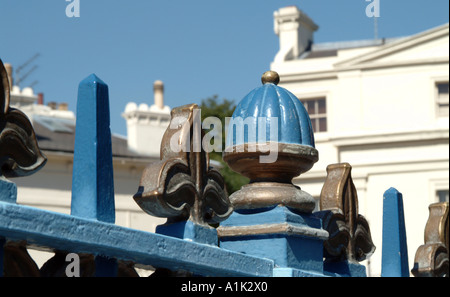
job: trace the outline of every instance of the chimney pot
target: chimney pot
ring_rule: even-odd
[[[38,93],[38,99],[37,104],[39,105],[43,105],[44,103],[44,94],[42,93]]]
[[[164,85],[162,81],[158,80],[154,82],[154,103],[159,109],[163,109],[164,107]]]
[[[49,102],[47,105],[53,110],[55,110],[57,107],[57,103],[55,102]]]
[[[64,103],[60,103],[58,107],[59,110],[63,110],[67,111],[68,109],[68,103],[62,102]]]

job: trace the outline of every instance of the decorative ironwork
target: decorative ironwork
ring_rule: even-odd
[[[200,225],[218,223],[226,219],[233,211],[227,195],[223,178],[219,172],[209,166],[209,154],[195,141],[201,139],[200,127],[193,123],[200,123],[197,112],[199,107],[195,104],[191,104],[172,109],[171,122],[163,137],[161,144],[161,161],[150,165],[145,169],[142,175],[138,192],[134,195],[134,199],[145,212],[158,217],[167,217],[170,222],[189,220]],[[179,148],[179,153],[172,146]]]
[[[26,115],[20,111],[10,107],[10,84],[7,72],[2,61],[0,59],[0,190],[3,188],[1,192],[4,197],[0,197],[0,201],[15,203],[16,199],[16,189],[14,184],[5,179],[9,177],[15,177],[26,176],[34,173],[44,166],[46,162],[46,158],[39,148],[32,125]],[[27,252],[25,242],[8,242],[3,245],[5,241],[0,237],[0,253],[4,253],[4,264],[3,270],[0,275],[11,276],[39,276],[39,270],[34,261]]]
[[[45,263],[43,265],[40,270],[40,276],[45,277],[67,277],[67,266],[71,263],[66,260],[67,253],[65,252],[56,251],[55,256],[50,259]],[[96,269],[95,256],[90,254],[80,253],[78,255],[80,260],[79,263],[79,277],[92,277],[96,276]],[[138,273],[134,270],[134,263],[127,261],[118,261],[117,273],[117,277],[139,277]]]
[[[357,192],[352,180],[351,173],[351,166],[347,163],[340,163],[338,164],[332,164],[327,167],[327,178],[322,189],[320,199],[320,208],[322,212],[324,228],[329,232],[329,239],[324,242],[324,257],[330,261],[334,261],[347,260],[351,262],[356,262],[363,261],[375,252],[375,247],[372,241],[368,223],[364,217],[358,213],[358,201]]]
[[[10,102],[10,85],[7,73],[2,61],[0,59],[0,77],[1,81],[0,86],[0,179],[2,176],[9,177],[17,177],[30,175],[40,169],[46,162],[46,158],[39,149],[33,128],[29,120],[24,113],[9,106]]]
[[[425,228],[424,245],[421,245],[418,249],[415,256],[414,266],[411,272],[417,277],[449,277],[449,202],[433,203],[429,207],[429,217]]]
[[[4,245],[3,249],[4,253],[4,264],[3,271],[5,277],[39,277],[40,273],[39,269],[35,262],[29,254],[26,248],[26,244],[23,240],[22,242],[8,242]]]

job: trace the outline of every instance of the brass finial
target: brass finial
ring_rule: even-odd
[[[199,225],[215,224],[224,220],[230,216],[233,210],[227,193],[222,175],[216,170],[209,166],[209,154],[203,148],[198,152],[192,152],[195,147],[193,134],[188,131],[192,131],[198,106],[194,104],[190,104],[172,109],[172,117],[170,126],[181,118],[187,119],[186,124],[179,125],[178,129],[172,129],[168,127],[161,142],[161,161],[153,163],[146,168],[142,175],[138,192],[134,195],[134,199],[143,210],[154,216],[170,218],[171,222],[189,220]],[[181,146],[174,150],[172,142],[174,137],[178,137],[176,142]]]
[[[416,277],[449,277],[449,216],[449,202],[442,202],[429,205],[429,217],[425,228],[424,245],[421,245],[417,250],[415,255],[414,266],[411,272]]]
[[[278,73],[274,71],[266,71],[262,76],[261,80],[263,84],[270,83],[272,83],[276,85],[280,82],[280,78]]]
[[[328,239],[324,243],[324,256],[327,261],[338,261],[345,258],[351,262],[360,262],[370,257],[375,252],[375,246],[372,241],[369,225],[367,221],[358,211],[358,201],[357,192],[351,176],[351,172],[352,166],[348,163],[339,163],[327,165],[327,176],[320,195],[320,207],[321,211],[316,214],[322,218],[324,227],[330,234]]]

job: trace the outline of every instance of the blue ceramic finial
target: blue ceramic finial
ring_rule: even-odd
[[[292,184],[292,179],[309,170],[318,159],[318,152],[315,148],[313,130],[309,116],[303,105],[295,95],[278,85],[280,78],[276,72],[268,71],[261,76],[263,85],[254,89],[239,102],[228,124],[225,152],[223,154],[224,161],[228,163],[231,169],[249,178],[251,182],[240,190],[231,195],[230,199],[235,209],[253,209],[283,205],[305,212],[311,212],[315,206],[315,201],[313,197]]]
[[[278,74],[273,71],[267,71],[262,77],[262,86],[256,88],[243,98],[237,106],[232,116],[225,145],[228,147],[256,142],[265,142],[269,141],[281,143],[303,145],[315,147],[313,131],[309,115],[300,100],[293,94],[284,88],[277,86],[280,80]],[[271,119],[277,121],[278,125],[277,133],[270,133]],[[240,120],[247,125],[247,129],[237,129],[232,127]],[[265,133],[260,133],[260,129],[265,129]],[[262,123],[265,127],[260,126]]]

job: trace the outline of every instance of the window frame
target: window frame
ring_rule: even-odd
[[[437,202],[449,202],[449,190],[448,188],[446,189],[438,189],[437,188],[436,193],[437,199],[436,197]],[[445,200],[440,198],[444,198],[443,197],[444,194],[446,197],[446,199]]]
[[[429,180],[429,188],[430,198],[429,203],[433,203],[440,202],[439,198],[440,198],[438,193],[442,191],[449,191],[449,181],[447,176],[447,178],[440,179],[442,178],[437,179],[433,179]]]
[[[448,79],[446,80],[435,80],[434,83],[434,96],[436,112],[436,117],[439,118],[444,118],[449,117],[449,97],[444,98],[443,100],[439,93],[439,89],[438,85],[443,84],[449,84],[449,80]],[[447,111],[443,113],[443,106],[444,106],[447,105]]]
[[[305,108],[309,115],[314,133],[325,133],[329,131],[329,121],[327,109],[327,96],[323,95],[319,96],[309,97],[299,99]],[[309,110],[310,102],[314,102],[314,112],[312,115]],[[324,109],[325,109],[324,113],[320,113],[320,101],[324,102]],[[321,125],[320,120],[325,118],[325,129],[321,131]]]

